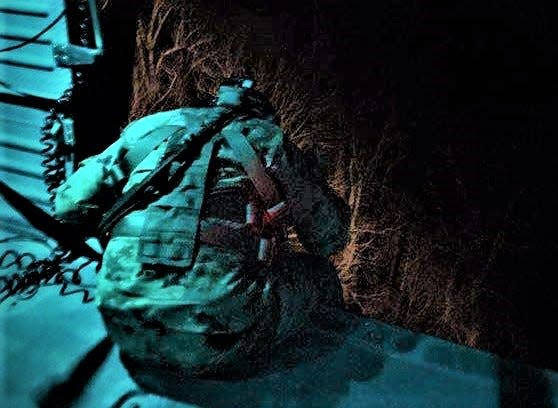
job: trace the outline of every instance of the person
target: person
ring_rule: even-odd
[[[237,117],[213,135],[187,169],[175,162],[168,171],[167,186],[146,203],[124,215],[108,232],[97,283],[96,301],[109,335],[119,347],[121,359],[135,381],[146,390],[165,394],[171,382],[183,378],[225,378],[248,377],[270,363],[271,350],[317,318],[325,306],[340,306],[342,302],[341,286],[328,257],[342,249],[347,240],[348,208],[332,191],[320,176],[316,166],[284,136],[272,107],[265,97],[254,89],[251,79],[235,78],[225,81],[219,88],[213,106],[201,108],[181,108],[149,115],[132,122],[123,131],[120,138],[100,154],[86,159],[56,192],[55,214],[64,222],[77,224],[94,234],[100,219],[116,201],[153,172],[177,145],[217,120],[226,109],[244,104],[249,106],[248,113]],[[304,249],[295,251],[289,237],[295,234]]]

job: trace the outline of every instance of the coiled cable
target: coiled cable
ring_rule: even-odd
[[[44,259],[38,259],[32,252],[19,252],[13,249],[9,249],[0,255],[0,269],[16,268],[16,272],[9,275],[0,275],[0,303],[11,297],[17,296],[21,299],[28,299],[33,297],[42,286],[60,285],[60,294],[64,296],[73,294],[82,293],[82,303],[90,303],[93,299],[90,290],[95,285],[84,285],[80,274],[84,268],[95,261],[89,260],[76,267],[71,267],[70,263],[77,258],[70,251],[58,246],[53,249],[48,257]],[[72,96],[81,92],[81,88],[85,85],[85,76],[82,67],[75,67],[73,71],[74,87],[66,90],[47,114],[42,127],[40,140],[43,145],[41,150],[44,181],[49,195],[49,200],[53,208],[56,190],[67,178],[69,170],[73,171],[75,165],[71,156],[73,146],[66,140],[70,135],[65,134],[65,121],[75,113],[75,102]],[[84,46],[88,46],[90,34],[88,28],[90,20],[87,14],[87,0],[79,0],[77,7],[80,28],[79,41]],[[58,17],[43,30],[29,40],[8,48],[0,50],[5,52],[13,49],[20,48],[35,40],[55,25],[68,11],[64,10]],[[2,243],[12,238],[0,240]]]
[[[73,268],[67,266],[72,257],[69,251],[62,250],[58,247],[54,249],[46,259],[37,259],[34,254],[27,252],[20,253],[11,249],[4,252],[0,257],[0,269],[7,269],[15,266],[19,271],[8,275],[0,276],[0,303],[15,296],[22,300],[27,300],[36,295],[41,286],[47,286],[60,285],[59,294],[63,296],[75,294],[82,294],[82,303],[88,303],[94,300],[89,289],[95,286],[82,284],[81,273],[85,267],[91,264],[93,260],[86,261],[77,267]]]
[[[66,168],[66,160],[67,148],[61,139],[60,133],[64,131],[61,122],[61,116],[65,114],[69,111],[72,99],[72,89],[68,89],[63,94],[56,102],[55,106],[51,109],[45,118],[41,131],[42,134],[40,140],[43,145],[41,152],[43,159],[41,163],[44,169],[43,176],[49,195],[49,199],[52,207],[55,197],[55,190],[67,179]]]

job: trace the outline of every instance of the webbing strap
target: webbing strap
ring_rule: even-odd
[[[236,133],[222,132],[225,139],[235,154],[236,159],[238,159],[248,176],[253,183],[256,190],[265,204],[270,207],[278,202],[280,197],[273,181],[266,172],[264,167],[259,157],[244,135]]]

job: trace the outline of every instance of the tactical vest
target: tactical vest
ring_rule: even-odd
[[[280,230],[284,223],[287,212],[286,202],[281,199],[274,182],[269,176],[257,153],[242,133],[222,131],[205,144],[199,157],[187,168],[174,167],[171,171],[174,180],[179,180],[171,191],[158,197],[143,210],[130,213],[117,223],[111,236],[127,235],[140,237],[140,262],[147,266],[163,265],[182,269],[191,267],[195,260],[196,249],[201,243],[219,246],[241,252],[262,262],[268,264],[272,261],[277,240],[281,238]],[[247,203],[244,223],[218,218],[210,218],[201,219],[202,210],[207,194],[208,173],[215,157],[217,148],[220,143],[225,143],[234,153],[235,158],[241,165],[257,193],[259,200]],[[180,141],[187,131],[185,127],[165,126],[157,129],[150,136],[150,145],[144,144],[129,151],[125,158],[130,168],[134,168],[157,146],[166,143],[165,157]]]

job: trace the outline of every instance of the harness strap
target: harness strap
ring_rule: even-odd
[[[248,224],[242,224],[237,222],[212,218],[208,218],[201,221],[200,226],[199,237],[200,241],[205,243],[232,249],[236,249],[237,251],[249,253],[255,250],[260,237],[252,226]]]
[[[180,183],[172,192],[161,197],[148,207],[173,208],[175,222],[171,224],[158,216],[143,222],[143,227],[140,232],[138,226],[132,228],[127,220],[119,224],[112,233],[116,235],[134,235],[142,237],[141,254],[143,263],[168,263],[174,266],[187,266],[193,261],[196,236],[202,242],[249,253],[255,250],[259,260],[268,263],[273,257],[276,238],[274,232],[276,226],[282,223],[289,211],[285,201],[280,201],[280,195],[273,181],[266,171],[258,155],[244,135],[236,133],[222,132],[223,136],[251,181],[265,207],[261,212],[256,203],[248,203],[245,224],[219,219],[200,220],[200,211],[203,201],[205,178],[215,142],[217,137],[205,145],[200,156],[186,172]],[[147,154],[160,143],[167,141],[168,145],[164,157],[181,146],[177,142],[183,127],[167,126],[159,132],[153,134],[148,145],[130,154],[129,160],[139,160],[143,151]],[[191,176],[197,173],[200,177],[197,182],[191,183]],[[157,237],[153,242],[149,242],[154,233]],[[183,221],[176,223],[177,217]],[[193,222],[197,225],[185,226]],[[177,242],[176,236],[182,236]],[[169,238],[172,242],[166,242]]]
[[[280,195],[273,180],[267,173],[260,158],[245,136],[238,133],[223,132],[226,141],[235,154],[235,158],[239,161],[253,184],[265,206],[264,211],[258,211],[256,203],[249,203],[246,212],[246,227],[251,227],[250,231],[258,236],[257,258],[268,265],[274,257],[277,238],[277,229],[285,220],[289,213],[288,205],[284,200],[280,202]],[[220,227],[214,226],[218,233],[208,235],[216,237],[212,240],[216,245],[223,234],[219,231]]]
[[[200,221],[199,230],[199,240],[204,243],[235,250],[241,253],[252,254],[258,249],[260,237],[256,230],[251,225],[213,218],[207,218]],[[113,231],[113,237],[141,237],[144,232],[144,217],[132,214],[122,219],[115,227]],[[187,244],[191,245],[190,240]]]
[[[223,132],[225,139],[235,154],[235,158],[238,159],[250,179],[253,183],[256,190],[267,207],[275,205],[279,201],[280,196],[275,186],[275,183],[266,172],[264,167],[260,159],[255,151],[244,135],[235,133]]]

